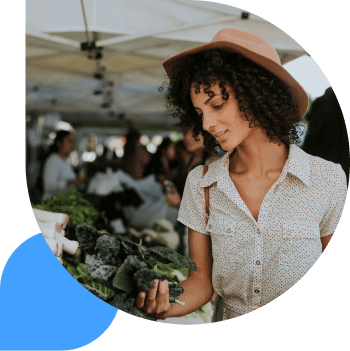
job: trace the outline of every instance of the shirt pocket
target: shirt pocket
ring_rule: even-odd
[[[290,220],[283,223],[282,241],[280,250],[279,263],[282,265],[309,266],[313,265],[320,255],[322,251],[322,247],[320,237],[320,232],[319,225],[310,221],[302,221]]]
[[[227,262],[232,262],[243,263],[245,257],[239,247],[238,234],[234,224],[230,219],[226,217],[218,218],[210,213],[206,229],[209,234],[210,234],[212,243],[212,250],[214,262],[220,263]]]

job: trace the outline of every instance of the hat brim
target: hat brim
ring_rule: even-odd
[[[290,91],[294,100],[298,107],[300,114],[300,120],[304,116],[308,108],[309,100],[307,93],[305,91],[289,72],[280,64],[264,56],[249,50],[241,45],[225,41],[216,41],[201,45],[185,51],[171,57],[163,62],[163,66],[171,82],[173,80],[179,70],[181,70],[181,65],[186,59],[190,55],[206,51],[212,49],[222,49],[239,53],[243,56],[268,70],[272,73],[288,86],[290,87]]]

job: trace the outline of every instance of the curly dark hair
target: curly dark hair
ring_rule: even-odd
[[[193,137],[197,138],[200,132],[203,136],[205,145],[207,150],[216,152],[216,148],[220,145],[211,134],[202,129],[202,119],[194,109],[190,96],[191,83],[195,82],[198,94],[200,84],[205,86],[204,92],[210,96],[214,94],[210,89],[212,84],[218,83],[222,90],[223,99],[228,101],[229,95],[225,87],[231,87],[234,92],[243,118],[248,121],[250,127],[260,127],[273,143],[283,143],[287,145],[300,142],[298,131],[301,118],[298,108],[293,99],[288,86],[270,72],[262,67],[247,59],[240,54],[220,49],[216,49],[197,54],[189,55],[180,67],[175,67],[176,75],[172,81],[163,83],[168,85],[165,100],[166,107],[170,115],[181,120],[184,126],[193,130]]]

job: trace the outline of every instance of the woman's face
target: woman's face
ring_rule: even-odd
[[[205,148],[204,143],[204,139],[201,133],[195,138],[199,140],[198,141],[194,139],[192,129],[182,128],[183,132],[183,141],[186,148],[188,152],[192,153],[197,151],[202,150]]]
[[[174,143],[170,143],[168,147],[166,153],[167,159],[171,161],[175,159],[176,155],[176,148]]]
[[[240,111],[237,100],[231,87],[225,87],[229,94],[228,100],[226,101],[222,98],[221,89],[218,84],[213,85],[210,89],[215,95],[211,98],[204,91],[204,86],[200,84],[200,91],[197,95],[195,92],[195,83],[192,83],[190,95],[194,108],[198,114],[202,116],[203,129],[213,135],[215,139],[219,142],[222,149],[226,151],[236,148],[239,145],[247,138],[253,129],[249,127],[249,122],[244,120]]]
[[[65,136],[62,141],[58,143],[58,147],[60,152],[68,156],[74,149],[74,136],[71,134],[69,134]]]

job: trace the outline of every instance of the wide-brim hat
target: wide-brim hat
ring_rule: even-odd
[[[189,55],[200,53],[212,49],[223,49],[239,53],[243,56],[268,70],[281,80],[289,87],[293,98],[299,109],[301,119],[307,111],[309,100],[308,95],[300,85],[281,64],[280,59],[275,49],[264,39],[256,35],[246,32],[234,29],[227,28],[219,31],[214,37],[210,43],[204,44],[182,52],[169,58],[163,62],[164,68],[171,82],[175,78],[179,70],[181,70],[181,65]]]

